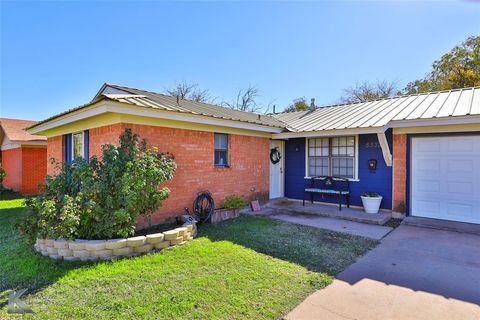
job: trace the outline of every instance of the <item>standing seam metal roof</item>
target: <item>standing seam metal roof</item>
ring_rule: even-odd
[[[305,111],[274,114],[272,116],[284,123],[289,130],[296,132],[349,129],[356,128],[382,127],[393,121],[430,119],[456,117],[472,115],[480,115],[480,87],[473,87],[460,89],[403,96],[361,103],[327,106]]]

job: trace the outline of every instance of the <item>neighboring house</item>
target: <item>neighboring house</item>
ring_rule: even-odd
[[[217,106],[189,101],[141,90],[109,84],[105,84],[90,103],[37,123],[28,131],[48,136],[48,156],[68,162],[75,156],[99,155],[102,143],[116,143],[124,128],[129,127],[163,151],[174,153],[179,168],[169,185],[173,192],[153,219],[155,223],[182,213],[184,207],[190,207],[197,191],[207,189],[212,192],[217,204],[230,194],[242,195],[248,199],[284,197],[301,200],[308,177],[329,175],[350,178],[351,204],[361,206],[360,194],[365,191],[379,192],[383,197],[382,208],[419,216],[475,223],[480,223],[480,88],[473,88],[399,97],[363,103],[325,107],[299,112],[264,115],[237,111]],[[283,157],[277,165],[270,162],[269,155],[271,148],[279,148]],[[338,201],[327,197],[316,196],[315,201]],[[369,160],[376,161],[376,170],[369,169]],[[49,166],[49,173],[53,173],[53,167]]]
[[[44,182],[47,170],[47,139],[43,136],[29,134],[25,129],[35,124],[35,121],[15,119],[0,118],[1,164],[7,174],[3,182],[3,186],[14,190],[23,194],[35,194],[39,193],[39,184]]]

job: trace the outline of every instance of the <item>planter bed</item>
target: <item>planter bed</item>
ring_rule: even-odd
[[[37,239],[34,246],[35,250],[43,255],[57,260],[74,261],[87,261],[108,260],[125,257],[130,257],[164,249],[170,247],[183,244],[193,239],[192,234],[193,225],[189,225],[185,227],[180,227],[160,233],[153,233],[145,235],[121,239],[101,240],[87,240],[77,239],[69,241],[61,239]]]

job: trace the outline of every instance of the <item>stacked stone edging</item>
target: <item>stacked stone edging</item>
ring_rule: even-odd
[[[69,261],[86,261],[109,260],[124,257],[129,257],[160,250],[170,247],[183,244],[193,239],[192,233],[193,225],[186,225],[188,226],[178,228],[161,233],[149,234],[145,236],[139,236],[127,238],[106,240],[87,240],[77,239],[70,241],[59,239],[37,239],[34,246],[36,251],[53,259]]]

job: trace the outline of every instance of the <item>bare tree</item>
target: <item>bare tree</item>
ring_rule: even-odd
[[[251,85],[244,89],[240,89],[234,101],[230,103],[228,102],[223,102],[222,104],[230,108],[242,111],[253,112],[258,112],[262,110],[263,106],[258,103],[257,101],[260,96],[260,90],[256,87]]]
[[[188,83],[185,81],[175,83],[171,88],[165,89],[165,93],[172,96],[177,96],[181,99],[185,99],[195,101],[197,102],[210,103],[214,100],[207,89],[200,89],[196,83]]]
[[[345,89],[343,97],[341,97],[340,102],[343,103],[357,103],[369,101],[391,97],[398,94],[397,82],[390,82],[383,80],[385,81],[378,81],[375,83],[366,82],[356,83],[356,85],[352,87]]]

